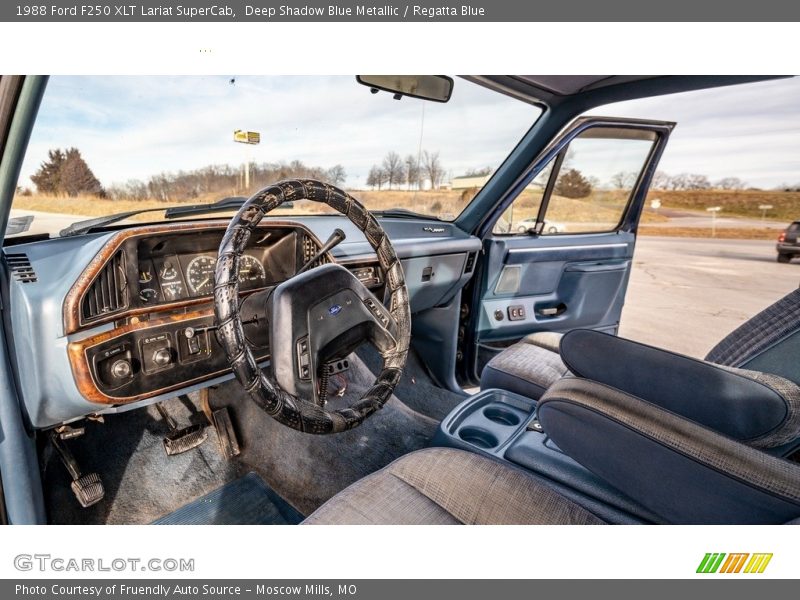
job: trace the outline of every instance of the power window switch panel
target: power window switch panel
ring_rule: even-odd
[[[508,307],[507,311],[509,320],[512,321],[516,321],[525,320],[526,316],[524,305],[513,305]]]

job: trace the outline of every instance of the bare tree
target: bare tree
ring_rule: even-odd
[[[492,171],[491,167],[486,166],[482,168],[476,169],[472,168],[467,170],[461,177],[480,177],[489,175]]]
[[[725,177],[714,184],[716,188],[724,190],[741,190],[746,187],[746,183],[737,177]]]
[[[339,186],[343,184],[346,180],[347,175],[345,169],[341,164],[337,164],[330,168],[327,172],[327,180],[335,186]]]
[[[370,170],[367,177],[366,183],[374,189],[376,186],[380,191],[384,184],[389,180],[384,169],[378,166],[373,165]]]
[[[689,174],[687,181],[687,189],[694,190],[702,190],[711,188],[711,184],[707,176],[700,174]]]
[[[405,172],[407,188],[410,189],[414,186],[419,189],[420,185],[421,172],[419,163],[416,157],[412,155],[407,155],[404,162],[405,164]]]
[[[386,174],[387,181],[389,188],[396,184],[400,184],[404,179],[404,166],[401,158],[395,151],[391,151],[384,157],[382,165],[383,170]]]
[[[636,181],[638,173],[630,171],[621,171],[611,176],[611,182],[614,187],[618,189],[627,189],[632,188]]]
[[[441,164],[439,157],[439,152],[428,152],[426,149],[423,153],[423,161],[421,167],[430,182],[432,190],[438,189],[444,175],[444,169]]]
[[[670,175],[662,171],[656,171],[653,177],[651,185],[652,189],[665,190],[669,189],[671,179]]]

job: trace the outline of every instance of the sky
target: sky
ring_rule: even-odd
[[[592,110],[591,114],[645,118],[674,121],[677,125],[671,136],[659,168],[670,174],[685,172],[707,174],[712,182],[725,177],[738,177],[751,186],[768,189],[785,184],[800,184],[800,77],[670,95],[614,104]]]
[[[197,168],[211,164],[302,160],[309,165],[325,167],[341,164],[347,169],[347,186],[363,188],[368,170],[388,152],[417,155],[422,150],[438,151],[449,176],[460,175],[469,168],[497,167],[539,115],[538,109],[457,78],[452,100],[445,105],[406,98],[398,102],[385,93],[373,95],[350,76],[246,77],[76,77],[51,77],[23,167],[20,184],[25,186],[51,147],[78,147],[98,178],[106,186],[163,172]],[[705,174],[713,181],[726,177],[738,177],[751,186],[768,188],[800,182],[800,77],[632,101],[593,109],[589,114],[670,120],[678,123],[659,168],[670,174],[685,172]],[[233,129],[259,130],[262,142],[257,147],[233,143]]]
[[[144,179],[159,172],[198,168],[212,164],[241,164],[246,160],[261,162],[302,161],[308,165],[327,168],[342,163],[348,175],[347,185],[363,187],[370,167],[392,150],[402,157],[422,151],[439,152],[443,166],[457,175],[468,169],[499,165],[539,116],[539,109],[460,79],[455,95],[447,105],[408,98],[396,102],[388,92],[374,95],[351,76],[237,77],[232,85],[230,77],[53,77],[48,84],[23,168],[22,186],[46,157],[48,148],[77,146],[101,182],[106,186],[133,178]],[[260,132],[262,142],[255,147],[232,142],[235,128]]]

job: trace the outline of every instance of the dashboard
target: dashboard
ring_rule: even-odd
[[[233,377],[217,339],[213,306],[213,280],[217,251],[229,221],[216,219],[129,226],[80,236],[16,241],[2,248],[8,304],[4,312],[21,397],[31,426],[40,429],[89,415],[125,410],[208,386]],[[348,269],[379,298],[384,297],[384,280],[374,252],[361,231],[342,216],[328,215],[265,218],[250,238],[239,266],[240,302],[245,334],[260,364],[267,365],[274,350],[269,346],[266,301],[271,290],[292,275],[320,250],[323,241],[337,228],[344,230],[348,238],[315,263],[336,262]],[[472,275],[481,242],[450,224],[420,219],[380,219],[401,260],[409,290],[415,338],[438,350],[444,340],[455,339],[458,311],[442,308],[454,299]]]
[[[73,374],[83,396],[91,401],[104,404],[123,404],[151,397],[214,377],[228,370],[226,358],[216,339],[213,309],[214,278],[218,248],[225,230],[217,225],[160,225],[127,229],[115,235],[72,287],[64,304],[65,329],[69,333],[78,333],[99,323],[112,323],[111,328],[70,342],[67,347]],[[297,224],[273,222],[255,230],[239,262],[240,295],[245,333],[260,362],[269,358],[266,304],[267,292],[289,278],[318,252],[321,244],[312,232]],[[317,259],[317,263],[332,261],[328,256]]]

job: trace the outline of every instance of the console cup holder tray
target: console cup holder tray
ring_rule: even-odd
[[[488,454],[501,455],[507,445],[519,431],[524,431],[528,422],[533,415],[536,404],[534,400],[501,389],[488,389],[468,398],[460,404],[442,421],[433,442],[434,445],[456,447],[471,450],[477,449]]]

